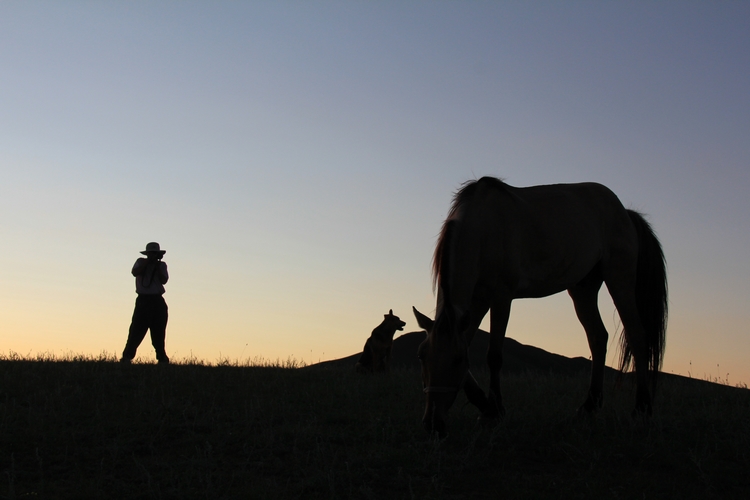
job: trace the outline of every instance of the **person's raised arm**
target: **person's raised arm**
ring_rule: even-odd
[[[142,274],[145,270],[147,266],[147,259],[143,258],[138,258],[135,263],[133,267],[131,272],[133,276],[138,276]]]
[[[159,264],[158,271],[159,269],[159,278],[162,285],[167,283],[167,282],[169,278],[167,264],[164,262],[160,261]]]

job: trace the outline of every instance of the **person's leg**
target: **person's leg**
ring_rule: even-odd
[[[145,336],[149,326],[149,311],[148,304],[139,296],[136,300],[128,337],[124,351],[123,350],[121,361],[128,363],[135,357],[137,349]]]
[[[168,307],[162,296],[159,296],[154,299],[153,305],[152,318],[150,328],[152,344],[156,352],[156,356],[159,363],[168,364],[169,360],[165,350],[165,345],[166,329],[168,318]]]

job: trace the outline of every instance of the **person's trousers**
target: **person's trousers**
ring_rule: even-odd
[[[165,340],[168,317],[168,307],[162,295],[138,295],[129,331],[128,339],[122,356],[124,360],[131,360],[135,357],[137,349],[145,337],[147,330],[150,330],[152,344],[156,352],[157,361],[168,362],[169,360],[165,351]]]

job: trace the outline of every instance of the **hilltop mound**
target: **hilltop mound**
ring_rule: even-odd
[[[504,358],[503,373],[520,373],[528,371],[545,373],[568,374],[575,374],[589,371],[591,363],[588,359],[581,357],[570,358],[549,352],[539,348],[522,344],[511,338],[506,337],[503,346],[503,354]],[[400,336],[393,340],[391,368],[419,369],[420,365],[417,356],[418,347],[427,334],[423,331],[415,331]],[[489,338],[489,333],[480,329],[476,334],[469,350],[470,366],[474,369],[486,366],[485,359]],[[361,353],[357,353],[339,359],[321,362],[310,366],[335,368],[346,367],[354,367]]]

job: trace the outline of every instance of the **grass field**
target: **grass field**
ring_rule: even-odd
[[[750,498],[750,391],[701,381],[665,376],[658,397],[654,417],[647,423],[630,419],[635,394],[627,381],[618,389],[608,382],[604,409],[594,417],[575,417],[586,390],[586,376],[512,375],[502,379],[508,415],[491,430],[476,426],[476,411],[460,395],[450,414],[448,439],[440,441],[427,436],[420,423],[424,403],[418,371],[400,369],[383,376],[360,376],[351,369],[298,367],[294,361],[256,366],[211,366],[192,364],[122,366],[110,358],[54,360],[0,359],[0,498],[364,498],[436,498],[594,498],[599,499]]]

